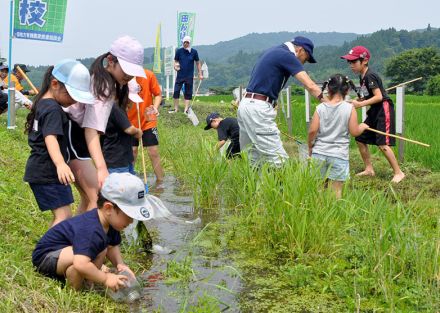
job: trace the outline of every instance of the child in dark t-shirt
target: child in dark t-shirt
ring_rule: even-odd
[[[127,271],[135,276],[123,261],[119,246],[121,239],[120,232],[130,224],[135,219],[143,221],[151,219],[152,215],[151,207],[145,197],[145,188],[143,182],[137,177],[128,173],[112,173],[106,178],[98,198],[98,208],[84,213],[63,221],[48,230],[38,242],[32,254],[32,262],[38,272],[55,279],[66,280],[74,289],[80,289],[85,279],[100,284],[115,291],[122,287],[127,277],[123,275],[114,274],[101,270],[106,258],[117,268],[118,272]]]
[[[388,134],[395,134],[395,124],[394,105],[384,89],[381,78],[375,73],[369,69],[368,63],[370,59],[370,53],[367,48],[360,46],[356,46],[351,49],[348,54],[340,58],[346,59],[353,72],[360,75],[360,90],[359,92],[360,98],[351,102],[356,109],[365,106],[371,106],[367,113],[367,119],[363,122],[371,128],[379,130]],[[374,176],[375,174],[368,149],[368,145],[377,145],[384,155],[393,169],[394,175],[392,179],[392,183],[398,183],[406,176],[401,170],[393,151],[390,147],[395,145],[395,139],[391,137],[378,134],[367,130],[361,135],[355,138],[365,165],[365,170],[357,174],[359,176]]]
[[[31,152],[26,165],[24,180],[29,183],[41,211],[51,210],[53,214],[52,226],[71,216],[70,204],[74,202],[70,184],[75,181],[74,176],[68,165],[69,159],[66,140],[67,135],[68,119],[62,108],[67,107],[77,102],[91,103],[95,100],[89,90],[90,86],[90,75],[88,69],[78,61],[66,59],[53,66],[49,67],[45,74],[40,92],[35,99],[35,103],[27,117],[26,128],[28,135],[28,143],[31,148]]]
[[[142,130],[133,126],[128,118],[126,108],[123,108],[114,103],[109,117],[108,122],[104,136],[101,136],[101,143],[103,154],[109,173],[117,172],[118,173],[128,172],[134,175],[135,174],[133,162],[134,160],[132,148],[133,144],[133,136],[137,139],[141,138],[143,134]],[[137,84],[134,77],[133,80],[128,83],[129,92],[128,96],[130,100],[136,103],[143,102],[143,99],[138,95]]]
[[[212,128],[217,130],[218,135],[218,139],[217,148],[220,149],[224,146],[227,140],[230,138],[231,142],[227,149],[226,154],[226,158],[231,158],[239,156],[240,151],[239,134],[239,126],[236,118],[231,117],[223,118],[218,113],[214,112],[208,115],[206,119],[207,124],[204,129],[208,130]]]
[[[118,172],[118,173],[127,172],[134,174],[132,144],[133,136],[138,139],[142,136],[142,131],[132,125],[128,118],[126,111],[115,103],[112,108],[107,125],[105,135],[101,136],[101,142],[103,154],[109,173]]]

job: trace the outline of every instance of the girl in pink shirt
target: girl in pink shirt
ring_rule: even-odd
[[[128,100],[128,89],[127,84],[134,76],[145,77],[145,73],[143,69],[144,50],[141,44],[134,38],[124,35],[113,42],[109,51],[98,57],[91,66],[90,71],[92,78],[92,89],[96,100],[94,104],[77,103],[70,107],[66,111],[71,119],[69,129],[69,149],[72,159],[69,165],[76,178],[76,186],[81,196],[81,201],[77,212],[82,212],[96,207],[98,193],[105,179],[109,175],[100,144],[100,135],[104,134],[113,103],[117,102],[120,107],[126,108]]]

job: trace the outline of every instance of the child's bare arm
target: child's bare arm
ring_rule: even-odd
[[[108,260],[117,268],[118,272],[124,271],[128,271],[134,277],[135,277],[134,273],[131,270],[123,261],[122,254],[121,254],[119,245],[115,245],[117,246],[108,246],[107,255],[106,255]]]
[[[373,97],[367,100],[361,100],[363,101],[356,100],[352,100],[351,102],[354,106],[355,108],[359,108],[365,106],[373,105],[379,103],[381,103],[383,99],[383,96],[379,88],[375,88],[374,90],[373,88]]]
[[[141,138],[143,133],[142,130],[133,126],[131,126],[124,130],[125,133],[135,137],[135,138],[139,139]]]
[[[308,137],[308,141],[309,155],[311,155],[311,151],[314,143],[314,141],[318,132],[320,124],[320,121],[318,113],[315,110],[314,116],[313,114],[312,120],[309,127]]]
[[[219,141],[218,141],[217,145],[217,149],[220,149],[226,142],[226,140],[221,140]]]
[[[74,255],[73,260],[73,265],[74,269],[78,271],[81,275],[84,278],[103,285],[115,291],[124,286],[124,281],[126,281],[127,277],[123,275],[118,275],[111,273],[106,273],[97,268],[95,264],[91,262],[91,260],[88,256],[82,255]]]
[[[56,166],[58,178],[61,183],[67,185],[70,183],[75,182],[75,178],[69,166],[65,162],[60,150],[60,147],[56,135],[47,135],[44,139],[47,149],[51,159]]]
[[[356,137],[362,134],[368,127],[368,125],[364,123],[358,124],[358,121],[356,109],[353,106],[349,121],[349,131],[352,136]]]

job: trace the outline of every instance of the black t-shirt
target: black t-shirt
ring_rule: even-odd
[[[105,249],[109,246],[114,246],[119,245],[121,241],[121,237],[119,232],[110,226],[106,234],[99,219],[98,210],[94,209],[61,222],[48,230],[38,242],[32,254],[32,261],[35,266],[39,265],[47,253],[72,246],[74,255],[84,255],[89,257],[92,261]]]
[[[125,133],[124,130],[132,126],[127,116],[127,113],[115,103],[112,108],[105,133],[105,135],[101,136],[101,142],[104,158],[108,168],[128,167],[133,161],[132,140],[132,136]]]
[[[364,77],[360,77],[360,95],[364,100],[368,100],[374,96],[373,89],[379,88],[382,94],[383,100],[379,103],[371,105],[371,108],[368,110],[369,114],[380,110],[381,106],[376,104],[380,104],[384,101],[390,101],[389,97],[383,86],[382,80],[379,75],[368,69]]]
[[[27,161],[24,178],[25,182],[42,184],[53,183],[59,183],[56,167],[49,155],[44,139],[49,135],[56,135],[61,152],[65,161],[68,162],[67,139],[68,118],[59,103],[52,99],[43,99],[38,102],[32,129],[29,133],[28,138],[28,143],[31,148],[31,153]]]
[[[218,140],[220,141],[229,139],[231,140],[231,144],[235,145],[239,145],[239,126],[236,118],[231,117],[227,117],[222,120],[219,124],[219,125],[217,129],[218,135]]]

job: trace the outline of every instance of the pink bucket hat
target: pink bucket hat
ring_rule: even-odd
[[[142,46],[139,41],[132,37],[126,35],[118,38],[112,44],[110,50],[111,54],[117,57],[123,71],[127,74],[133,76],[142,77],[146,78],[145,72],[143,68],[144,50]]]

